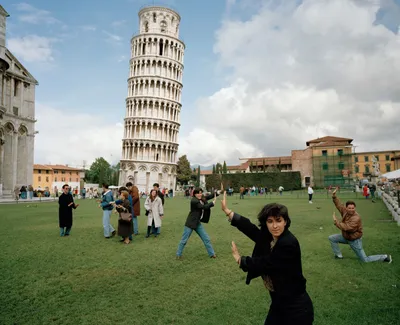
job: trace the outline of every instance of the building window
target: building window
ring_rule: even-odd
[[[79,175],[78,171],[77,173],[76,171],[76,175]]]
[[[337,152],[339,156],[342,156],[343,154],[343,149],[338,149],[338,152]]]
[[[38,176],[38,181],[41,182],[41,176]]]
[[[61,179],[62,182],[65,182],[65,178],[63,176]]]
[[[161,38],[159,45],[159,55],[163,56],[161,55],[163,55],[164,44],[162,39]]]
[[[369,166],[365,166],[365,173],[369,173],[370,171],[369,170]]]
[[[41,170],[38,170],[38,173],[41,174]]]
[[[49,178],[50,177],[46,176],[46,182],[49,182]]]
[[[65,174],[65,171],[61,171],[62,174]]]
[[[327,150],[322,150],[322,156],[327,156]]]
[[[58,171],[56,170],[55,169],[54,174],[58,174]]]
[[[49,170],[46,170],[46,174],[49,174]]]
[[[58,180],[56,176],[55,178],[55,182],[59,181]]]
[[[338,168],[339,170],[343,170],[344,168],[344,163],[343,162],[339,162],[338,164]]]
[[[358,156],[356,156],[355,155],[354,160],[356,164],[359,160],[358,161]]]
[[[20,80],[14,79],[14,97],[17,97],[18,95],[18,91],[19,81]]]
[[[17,116],[18,116],[18,111],[19,111],[18,107],[14,106],[13,109],[13,114]]]
[[[386,172],[390,172],[391,170],[391,165],[390,164],[386,164]]]
[[[390,156],[388,155],[385,156],[386,161],[389,161],[390,160]]]
[[[324,170],[328,170],[328,163],[323,163],[322,166],[323,171]]]
[[[359,173],[359,166],[355,166],[355,173]]]
[[[369,157],[368,156],[364,156],[364,161],[367,162],[369,161]]]
[[[375,157],[378,162],[379,160],[379,155],[376,155]]]

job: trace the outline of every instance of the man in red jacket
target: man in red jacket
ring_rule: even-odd
[[[356,212],[356,204],[352,201],[347,201],[345,206],[341,204],[340,200],[336,197],[337,187],[332,194],[333,202],[343,218],[340,222],[337,218],[334,212],[333,217],[335,226],[340,229],[342,233],[329,236],[328,238],[336,259],[343,259],[343,257],[338,244],[340,243],[349,245],[356,254],[359,259],[363,262],[370,262],[381,261],[391,263],[392,259],[391,255],[386,255],[388,254],[367,256],[363,250],[362,241],[363,229],[360,215]]]

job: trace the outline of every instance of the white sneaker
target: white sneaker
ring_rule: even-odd
[[[308,202],[311,204],[314,202],[310,201]]]
[[[387,255],[387,256],[384,260],[384,262],[388,262],[388,264],[392,263],[392,259],[391,255]]]

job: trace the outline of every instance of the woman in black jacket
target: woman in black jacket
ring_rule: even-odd
[[[255,245],[252,256],[241,256],[234,242],[232,242],[232,254],[242,270],[247,273],[246,284],[249,284],[251,280],[261,276],[265,286],[269,291],[272,300],[268,315],[265,321],[265,325],[291,325],[296,324],[309,325],[313,323],[314,317],[312,302],[306,290],[306,280],[302,275],[301,253],[299,244],[296,238],[289,230],[291,221],[289,217],[287,206],[275,203],[267,204],[260,212],[258,216],[260,228],[250,222],[250,220],[230,210],[226,204],[226,192],[221,203],[222,208],[232,225],[236,227],[249,238],[254,241]]]
[[[190,211],[187,218],[185,225],[183,234],[177,250],[176,255],[177,259],[181,259],[184,248],[193,231],[197,233],[203,242],[207,250],[208,255],[212,258],[216,258],[216,256],[210,240],[209,236],[204,228],[201,223],[203,222],[208,223],[211,213],[210,209],[215,205],[216,197],[216,192],[214,195],[204,196],[201,188],[196,188],[193,192],[193,197],[190,203]],[[212,198],[214,198],[213,202],[208,203],[207,201]]]

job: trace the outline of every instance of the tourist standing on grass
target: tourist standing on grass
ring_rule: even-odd
[[[133,202],[132,197],[129,193],[129,191],[127,187],[120,187],[118,190],[118,194],[120,198],[114,202],[111,202],[111,205],[112,203],[114,207],[117,205],[121,205],[124,203],[124,199],[121,198],[121,195],[123,191],[126,191],[128,194],[127,198],[130,204],[130,210],[132,221],[133,219]],[[132,236],[134,229],[133,221],[130,223],[132,227],[132,231],[129,236],[129,241],[132,241]],[[122,240],[119,241],[123,242],[125,240],[123,236]],[[117,211],[115,212],[120,214],[120,211],[116,210]]]
[[[240,199],[244,199],[244,195],[245,189],[243,185],[242,185],[239,190],[240,194]]]
[[[119,214],[118,227],[118,235],[122,237],[121,243],[122,242],[126,243],[124,244],[129,244],[132,239],[133,228],[132,221],[132,214],[129,220],[124,220],[121,215],[127,213],[131,214],[132,210],[131,203],[129,199],[129,194],[127,190],[123,189],[120,192],[120,200],[116,201],[114,205],[116,209]]]
[[[225,192],[221,204],[222,209],[233,226],[237,227],[241,232],[255,242],[255,246],[251,256],[241,256],[234,242],[232,242],[232,254],[241,269],[247,273],[246,284],[250,283],[252,279],[259,277],[263,279],[264,285],[269,292],[272,300],[265,324],[270,325],[311,325],[314,319],[313,304],[306,290],[306,281],[302,273],[301,252],[299,242],[289,230],[291,222],[286,206],[276,203],[266,204],[258,214],[259,227],[251,223],[250,220],[230,210],[227,206]]]
[[[215,205],[217,193],[212,194],[208,196],[203,196],[203,192],[201,188],[196,188],[193,192],[193,197],[190,203],[190,211],[185,223],[184,230],[180,243],[179,242],[177,253],[176,252],[177,259],[181,259],[182,257],[183,250],[193,231],[197,233],[203,242],[206,248],[208,254],[210,258],[216,258],[216,256],[210,240],[210,238],[202,224],[203,221],[207,223],[209,221],[211,213],[210,209]],[[214,198],[212,202],[208,203],[207,201]]]
[[[157,194],[161,200],[163,206],[164,206],[165,196],[161,190],[160,191],[160,187],[158,183],[154,183],[153,185],[153,189],[157,191]],[[161,226],[157,228],[157,231],[153,225],[152,227],[152,233],[155,235],[160,235],[161,230]]]
[[[150,236],[151,229],[154,227],[154,234],[157,238],[158,234],[157,229],[161,227],[162,219],[164,215],[163,205],[161,199],[158,195],[157,191],[154,188],[150,193],[146,200],[144,205],[146,210],[147,218],[148,216],[146,239]]]
[[[131,198],[132,198],[132,209],[133,207],[132,214],[133,222],[134,234],[137,235],[139,234],[138,229],[138,218],[136,217],[140,216],[140,197],[138,188],[130,182],[126,183],[127,188]]]
[[[65,236],[69,236],[72,227],[73,221],[73,214],[72,209],[76,209],[79,205],[74,203],[73,197],[70,193],[68,184],[64,184],[62,188],[63,193],[59,197],[58,203],[59,205],[59,221],[60,235],[61,237]]]
[[[314,192],[312,187],[311,184],[308,186],[308,192],[309,202],[310,204],[314,203],[312,201],[313,194]]]
[[[115,236],[116,232],[112,225],[111,224],[111,214],[113,209],[113,205],[110,203],[114,201],[112,193],[110,189],[109,188],[108,184],[102,184],[102,199],[99,206],[103,211],[103,224],[104,236],[107,240],[111,237]]]
[[[283,186],[279,186],[278,190],[280,195],[284,194],[283,193],[283,189],[284,190]]]
[[[381,261],[391,263],[392,259],[391,255],[384,254],[380,255],[367,256],[363,250],[362,241],[363,229],[360,215],[356,212],[356,204],[352,201],[347,201],[345,206],[341,204],[340,200],[336,197],[337,187],[332,193],[333,202],[343,218],[339,222],[334,212],[333,215],[334,225],[341,230],[341,234],[332,235],[328,237],[336,259],[343,259],[343,257],[338,244],[348,244],[362,262],[370,262]]]

